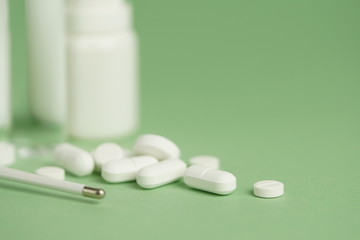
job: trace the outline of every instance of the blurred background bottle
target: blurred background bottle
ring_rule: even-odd
[[[50,126],[59,125],[63,125],[65,121],[66,104],[65,99],[66,80],[65,61],[65,27],[64,4],[64,0],[27,0],[26,11],[28,54],[28,67],[30,111],[34,119],[41,124]]]
[[[9,52],[10,46],[9,42],[8,13],[8,5],[7,0],[0,0],[0,141],[6,139],[11,126],[10,98],[10,63]]]
[[[132,28],[132,20],[131,7],[127,1],[123,0],[67,0],[68,37],[67,41],[68,77],[68,112],[67,121],[68,133],[71,137],[86,139],[111,139],[124,137],[136,128],[138,119],[137,113],[137,39]]]
[[[132,27],[132,8],[128,1],[120,0],[26,0],[20,4],[10,3],[10,13],[19,12],[24,12],[25,19],[11,17],[11,32],[16,35],[24,31],[28,34],[26,39],[13,38],[11,51],[14,56],[12,67],[12,73],[14,77],[12,84],[12,115],[3,113],[10,111],[8,96],[9,83],[8,78],[1,75],[0,84],[0,128],[8,129],[10,125],[9,120],[11,115],[13,125],[11,133],[12,141],[21,149],[36,153],[38,149],[48,151],[58,142],[67,141],[69,137],[75,137],[70,140],[100,140],[121,139],[135,130],[138,121],[137,66],[137,38]],[[8,61],[1,61],[1,68],[9,69]],[[5,43],[6,34],[0,33],[1,44]],[[5,57],[8,47],[2,45],[6,50],[0,52],[1,58]],[[0,25],[1,31],[7,31],[4,25]],[[7,14],[0,14],[2,19]],[[4,6],[5,0],[0,0]],[[2,6],[1,11],[6,11]],[[1,74],[7,72],[1,70]],[[1,106],[5,104],[8,108]]]
[[[38,152],[49,152],[54,144],[63,141],[65,134],[66,90],[66,73],[65,68],[66,64],[65,49],[65,25],[64,0],[25,0],[25,14],[26,48],[21,50],[27,50],[22,55],[22,59],[16,59],[17,62],[22,62],[27,55],[27,75],[14,79],[13,100],[17,103],[13,110],[14,114],[14,126],[12,132],[12,141],[16,144],[19,149],[24,149],[28,152],[32,152],[35,157]],[[14,65],[15,72],[19,66]],[[21,11],[21,9],[14,9],[14,11]],[[18,106],[20,102],[22,106]]]

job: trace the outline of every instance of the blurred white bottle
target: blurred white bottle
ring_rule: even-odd
[[[45,125],[54,125],[63,124],[65,120],[66,106],[65,100],[66,88],[66,74],[65,70],[66,62],[65,51],[66,53],[65,42],[65,21],[64,0],[26,0],[26,7],[28,46],[29,93],[30,99],[30,109],[34,119]]]
[[[9,53],[10,53],[8,19],[9,14],[8,13],[8,5],[7,0],[0,0],[0,135],[3,135],[11,126],[10,98],[10,62]]]
[[[137,39],[132,28],[131,17],[131,7],[127,1],[121,0],[68,0],[67,10],[68,14],[68,88],[68,132],[71,136],[79,138],[96,139],[116,138],[124,136],[132,132],[137,124]]]

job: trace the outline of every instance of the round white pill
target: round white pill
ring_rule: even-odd
[[[100,171],[103,164],[104,164],[112,160],[118,159],[118,160],[123,158],[124,156],[124,152],[123,150],[118,144],[109,142],[101,144],[92,151],[92,155],[94,159],[95,165],[95,170]]]
[[[106,181],[114,183],[121,182],[132,181],[136,179],[136,173],[141,169],[146,166],[157,163],[159,162],[156,158],[149,156],[138,156],[130,158],[119,160],[114,160],[110,161],[103,165],[102,172],[101,171],[102,176]]]
[[[64,180],[65,178],[65,171],[63,168],[52,166],[48,166],[39,168],[35,171],[36,173],[36,174],[47,177],[59,180]]]
[[[160,160],[168,159],[173,158],[179,158],[180,156],[180,151],[177,145],[168,139],[161,136],[151,134],[148,134],[138,137],[135,143],[134,148],[133,150],[136,155],[147,155],[152,156]]]
[[[219,167],[220,163],[218,158],[214,156],[206,155],[199,155],[201,156],[197,156],[190,158],[189,163],[190,161],[190,165],[198,165],[206,167],[215,169],[219,169]]]
[[[254,184],[254,195],[258,197],[265,198],[273,198],[281,196],[284,194],[284,185],[282,182],[271,180],[262,180],[264,181],[259,181]]]
[[[0,142],[0,166],[6,166],[10,165],[14,163],[16,159],[16,149],[14,145],[8,142]]]
[[[182,160],[178,159],[170,159],[164,160],[158,163],[147,166],[139,170],[137,174],[136,180],[139,185],[144,188],[149,188],[147,189],[158,187],[175,181],[181,178],[184,174],[186,168],[186,164]]]
[[[185,172],[184,177],[184,183],[190,187],[201,190],[211,192],[216,194],[225,195],[232,193],[236,188],[236,177],[228,172],[212,168],[208,168],[203,166],[197,165],[193,165],[188,168]]]
[[[68,143],[61,143],[56,146],[54,150],[54,155],[55,163],[61,167],[62,167],[67,171],[75,175],[80,176],[84,176],[88,175],[92,173],[94,169],[94,162],[91,154],[84,150]]]

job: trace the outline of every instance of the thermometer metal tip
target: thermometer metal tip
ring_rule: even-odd
[[[102,189],[94,188],[86,186],[85,186],[82,191],[82,195],[86,197],[97,199],[103,199],[105,196],[105,191]]]

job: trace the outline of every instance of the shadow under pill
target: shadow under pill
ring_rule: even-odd
[[[136,182],[137,181],[131,182],[132,184],[128,186],[131,186],[132,189],[141,190],[152,190],[150,189],[146,189],[139,186]]]
[[[250,189],[246,192],[247,194],[248,195],[254,197],[256,196],[253,194],[253,190],[251,189]]]
[[[196,193],[203,194],[201,195],[206,195],[212,197],[216,197],[214,198],[221,197],[225,196],[227,195],[222,195],[216,194],[209,192],[193,188],[187,186],[183,181],[179,181],[177,185],[179,187],[185,190],[190,191]]]

